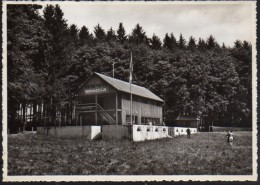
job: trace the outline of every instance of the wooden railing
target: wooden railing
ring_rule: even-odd
[[[78,104],[77,107],[77,111],[81,112],[85,112],[98,110],[102,118],[108,122],[110,124],[115,125],[116,123],[116,121],[107,113],[105,109],[98,104],[94,103],[88,103],[86,104]]]

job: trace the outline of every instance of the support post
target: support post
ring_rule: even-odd
[[[76,112],[75,120],[75,124],[77,127],[78,118],[79,114],[77,113]]]
[[[77,125],[78,120],[78,116],[79,116],[77,112],[76,111],[75,120],[75,125]]]
[[[80,126],[82,126],[82,114],[80,114],[79,118],[80,116]]]
[[[78,99],[76,99],[76,100],[73,104],[72,101],[69,105],[69,109],[70,123],[71,124],[75,122],[77,123],[78,116],[77,118],[78,114]]]
[[[75,112],[75,125],[77,126],[78,121],[79,117],[78,104],[78,99],[76,99],[76,106],[77,110]],[[70,108],[69,112],[70,110],[70,115],[71,123],[72,125],[73,119],[73,110],[74,106],[73,108],[72,103],[71,101],[69,107]]]
[[[96,103],[95,110],[95,123],[97,126],[97,103],[98,105],[97,93],[95,96],[95,105]]]

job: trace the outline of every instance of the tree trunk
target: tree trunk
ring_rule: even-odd
[[[7,126],[9,131],[14,132],[16,132],[19,128],[19,120],[16,119],[16,113],[18,105],[15,101],[16,100],[10,100],[9,98],[8,103],[8,124]]]
[[[23,113],[22,126],[22,130],[23,132],[27,121],[26,112],[26,104],[24,101],[22,104]]]
[[[34,131],[36,129],[33,127],[37,127],[38,126],[37,123],[38,118],[37,113],[37,104],[35,101],[33,104],[33,115],[32,126]]]
[[[42,106],[43,106],[43,118],[44,130],[46,127],[46,105],[44,102]]]

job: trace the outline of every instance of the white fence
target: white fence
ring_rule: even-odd
[[[176,127],[172,128],[174,129],[174,136],[185,135],[187,135],[187,130],[188,128],[186,127]],[[193,134],[197,133],[197,128],[189,128],[190,130],[190,133]]]
[[[140,125],[133,125],[132,129],[133,139],[134,142],[139,141],[151,140],[163,138],[169,137],[168,132],[168,127],[164,126],[158,126]]]
[[[112,138],[122,139],[123,138],[127,138],[135,142],[148,140],[152,140],[182,135],[187,135],[187,127],[173,127],[161,126],[139,125],[133,125],[129,127],[117,125],[106,125],[104,126],[97,126],[71,126],[51,127],[47,128],[41,127],[37,127],[37,131],[39,134],[56,136],[61,137],[86,137],[89,139],[93,139],[98,133],[102,132],[103,139]],[[190,128],[191,134],[197,133],[197,128]]]

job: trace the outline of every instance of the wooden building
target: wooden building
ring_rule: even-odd
[[[200,120],[194,116],[186,115],[180,115],[176,118],[175,122],[175,126],[178,127],[183,127],[198,128],[200,123]]]
[[[94,73],[78,90],[75,97],[76,103],[76,125],[106,125],[110,124],[117,125],[130,125],[130,91],[132,94],[132,124],[145,124],[162,125],[163,121],[162,108],[164,101],[160,98],[147,89],[143,87],[132,84],[131,87],[131,92],[130,89],[130,83],[106,76],[98,73]]]

